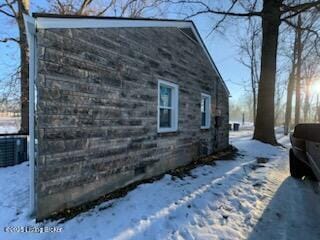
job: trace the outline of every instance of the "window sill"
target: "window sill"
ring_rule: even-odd
[[[210,130],[211,129],[210,125],[209,127],[200,127],[201,130]]]
[[[158,128],[158,133],[169,133],[175,132],[179,131],[175,128],[160,128],[159,130]]]
[[[176,130],[175,131],[171,130],[173,131],[158,131],[158,133],[157,133],[159,137],[175,136],[179,135],[180,132]]]

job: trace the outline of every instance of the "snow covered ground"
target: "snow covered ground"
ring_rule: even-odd
[[[0,117],[0,134],[11,133],[17,133],[19,131],[20,119],[21,118],[13,117]]]
[[[17,166],[0,169],[0,239],[79,239],[83,240],[116,239],[245,239],[320,239],[320,199],[316,184],[306,181],[298,181],[288,177],[288,149],[275,147],[251,140],[252,131],[246,130],[236,133],[231,133],[230,140],[240,151],[240,155],[234,160],[217,161],[216,166],[204,166],[194,169],[190,175],[180,179],[166,174],[161,180],[151,183],[141,185],[122,198],[106,202],[87,212],[81,214],[66,222],[48,221],[37,225],[28,215],[28,167],[26,163]],[[4,227],[27,227],[56,226],[60,232],[52,233],[4,233]],[[280,143],[288,147],[289,143],[288,137],[283,137],[279,129],[277,135]]]

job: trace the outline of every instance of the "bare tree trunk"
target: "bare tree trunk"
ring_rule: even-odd
[[[253,103],[253,122],[255,126],[256,114],[256,95],[256,89],[255,72],[256,62],[255,53],[255,49],[254,42],[255,40],[254,35],[251,41],[251,54],[252,52],[251,61],[251,80]]]
[[[317,122],[320,123],[320,108],[319,97],[319,93],[317,96],[317,105],[316,110],[317,118]]]
[[[291,128],[292,108],[292,103],[293,95],[295,84],[295,76],[296,68],[297,48],[297,33],[296,31],[295,37],[294,48],[293,52],[292,69],[290,74],[289,77],[287,92],[287,97],[286,108],[285,119],[284,134],[287,136]]]
[[[21,58],[20,56],[21,79],[21,125],[20,132],[24,134],[29,134],[29,81],[28,77],[29,73],[28,56],[28,48],[26,35],[26,31],[23,18],[23,14],[29,14],[29,0],[18,0],[18,13],[17,20],[19,31],[19,36],[20,52]]]
[[[320,123],[320,107],[319,98],[319,94],[317,94],[316,103],[314,118],[314,122],[316,123]]]
[[[294,79],[295,71],[295,64],[294,62],[289,78],[287,92],[287,99],[286,106],[285,121],[284,134],[287,135],[288,135],[289,131],[291,128],[291,124],[292,106],[292,101],[295,82],[295,77]]]
[[[251,84],[252,92],[253,104],[252,108],[253,112],[253,120],[255,126],[256,112],[256,86],[254,72],[254,63],[253,63],[254,61],[252,56],[251,61],[251,70],[250,68],[251,74]]]
[[[275,137],[274,124],[274,96],[275,92],[276,70],[276,58],[277,54],[278,38],[281,14],[280,9],[281,1],[273,0],[265,0],[263,5],[262,16],[262,27],[263,31],[262,42],[261,65],[261,72],[258,91],[258,98],[257,111],[256,124],[254,134],[254,138],[263,142],[275,145],[277,142]]]
[[[254,85],[253,96],[254,100],[253,104],[254,110],[254,125],[255,127],[256,123],[257,108],[257,86],[259,81],[259,77],[258,70],[257,61],[255,57],[254,58],[254,77],[255,75],[254,79],[255,79]]]
[[[314,122],[316,123],[320,123],[320,107],[319,98],[319,94],[317,94],[316,99],[316,103],[314,115]]]
[[[250,101],[249,108],[250,108],[253,124],[255,125],[256,114],[257,102],[257,84],[259,81],[257,53],[260,47],[258,46],[257,45],[257,40],[260,36],[259,34],[261,25],[258,27],[255,23],[250,21],[249,26],[247,30],[247,34],[245,37],[245,39],[241,39],[240,44],[241,55],[243,54],[247,57],[249,61],[248,62],[240,56],[240,61],[244,66],[248,68],[250,72],[251,92],[252,101]],[[250,37],[249,41],[248,38],[248,34]]]
[[[301,28],[302,24],[301,17],[299,14],[298,19],[297,27],[298,25],[297,32],[297,63],[296,82],[296,93],[295,112],[295,125],[299,124],[300,120],[301,99],[301,68],[302,60],[301,62],[302,54],[302,46],[301,37],[302,33]]]
[[[304,121],[305,123],[308,122],[309,118],[310,104],[310,88],[307,84],[306,87],[306,89],[304,102],[304,106],[303,110],[304,114]]]
[[[254,87],[253,92],[253,122],[255,127],[256,115],[256,105],[257,107],[256,98],[256,90]]]
[[[307,59],[303,59],[303,60],[305,64],[303,65],[304,67],[304,89],[305,94],[303,111],[304,115],[304,122],[307,122],[311,120],[310,116],[311,106],[311,94],[312,96],[311,91],[312,85],[317,72],[315,68],[314,67],[318,68],[318,61],[315,59],[310,60],[313,62],[309,63],[308,63]]]

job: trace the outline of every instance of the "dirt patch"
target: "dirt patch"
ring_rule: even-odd
[[[244,155],[239,153],[239,150],[235,147],[231,145],[229,145],[229,147],[222,151],[218,152],[208,156],[214,158],[216,161],[221,160],[234,160],[239,157],[243,157]]]
[[[191,170],[199,166],[204,165],[216,165],[215,161],[222,160],[232,160],[239,156],[238,149],[231,145],[228,148],[222,151],[203,157],[201,157],[193,161],[187,165],[180,167],[177,168],[168,172],[168,174],[181,178],[185,176],[191,176],[190,171],[191,173]]]
[[[257,163],[260,164],[264,164],[268,162],[269,162],[270,159],[268,158],[260,157],[255,158],[257,159]]]
[[[258,164],[254,164],[250,165],[250,168],[253,170],[255,170],[259,168],[264,168],[265,166],[266,165]]]

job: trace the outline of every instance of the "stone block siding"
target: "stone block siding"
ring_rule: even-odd
[[[201,155],[205,146],[208,153],[228,147],[228,96],[210,64],[201,47],[176,28],[112,28],[108,29],[40,29],[37,34],[37,84],[36,135],[38,142],[38,151],[36,173],[37,218],[41,219],[54,212],[89,201],[134,181],[160,174],[170,169],[187,163]],[[159,78],[179,85],[179,124],[177,133],[157,133],[157,86]],[[222,111],[222,126],[216,130],[214,120],[215,110],[212,114],[212,127],[208,130],[200,130],[200,101],[202,92],[212,95],[212,107],[216,107]]]

